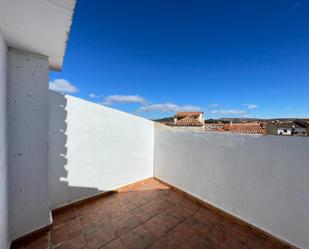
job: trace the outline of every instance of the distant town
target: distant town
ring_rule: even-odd
[[[223,132],[236,133],[251,134],[270,135],[295,136],[308,136],[309,132],[309,119],[287,118],[265,119],[243,118],[232,118],[210,119],[205,119],[204,112],[176,112],[174,116],[155,120],[154,121],[158,123],[172,127],[189,130],[202,131],[208,131]]]

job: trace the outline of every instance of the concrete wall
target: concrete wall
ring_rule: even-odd
[[[304,137],[259,136],[230,134],[186,132],[161,129],[155,128],[155,142],[154,175],[159,178],[256,226],[282,239],[302,248],[309,248],[309,200],[308,196],[309,190],[309,139]]]
[[[8,91],[8,116],[9,138],[9,151],[10,179],[10,228],[11,238],[14,239],[20,236],[50,224],[48,183],[49,179],[48,172],[48,88],[49,76],[48,61],[46,57],[36,55],[14,50],[9,50]]]
[[[7,150],[7,123],[6,125],[7,117],[7,55],[7,48],[3,38],[0,31],[0,248],[8,248],[9,244],[9,234],[8,229],[9,225],[8,210],[9,206],[8,205],[8,173]]]
[[[70,96],[65,96],[59,93],[51,91],[50,94],[50,168],[51,202],[52,208],[58,207],[68,203],[124,185],[153,176],[154,130],[154,122],[110,108]]]

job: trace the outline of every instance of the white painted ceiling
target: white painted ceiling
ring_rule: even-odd
[[[51,69],[56,70],[61,70],[63,59],[65,53],[66,45],[72,21],[72,17],[76,1],[77,0],[0,0],[0,30],[8,46],[13,48],[27,51],[47,56],[49,57],[49,64]]]

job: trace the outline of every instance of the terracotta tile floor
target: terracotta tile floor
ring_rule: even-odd
[[[46,248],[53,249],[140,249],[146,248],[153,249],[186,249],[211,249],[215,248],[224,249],[247,249],[261,248],[265,249],[288,248],[278,242],[272,242],[262,235],[232,221],[197,204],[157,181],[152,179],[141,182],[122,189],[118,193],[71,207],[54,214],[54,223],[51,230],[27,241],[21,241],[12,248],[42,249]]]

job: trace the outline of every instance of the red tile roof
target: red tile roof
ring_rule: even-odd
[[[204,112],[176,112],[175,117],[181,117],[179,118],[184,117],[190,116],[194,117],[197,117]]]
[[[186,117],[179,120],[177,120],[177,122],[173,125],[178,126],[203,126],[203,123],[202,123],[190,115],[188,116],[186,116]]]
[[[227,131],[234,133],[240,133],[257,134],[265,134],[266,132],[266,126],[265,128],[263,124],[256,123],[258,124],[227,124],[224,126],[224,130]]]

